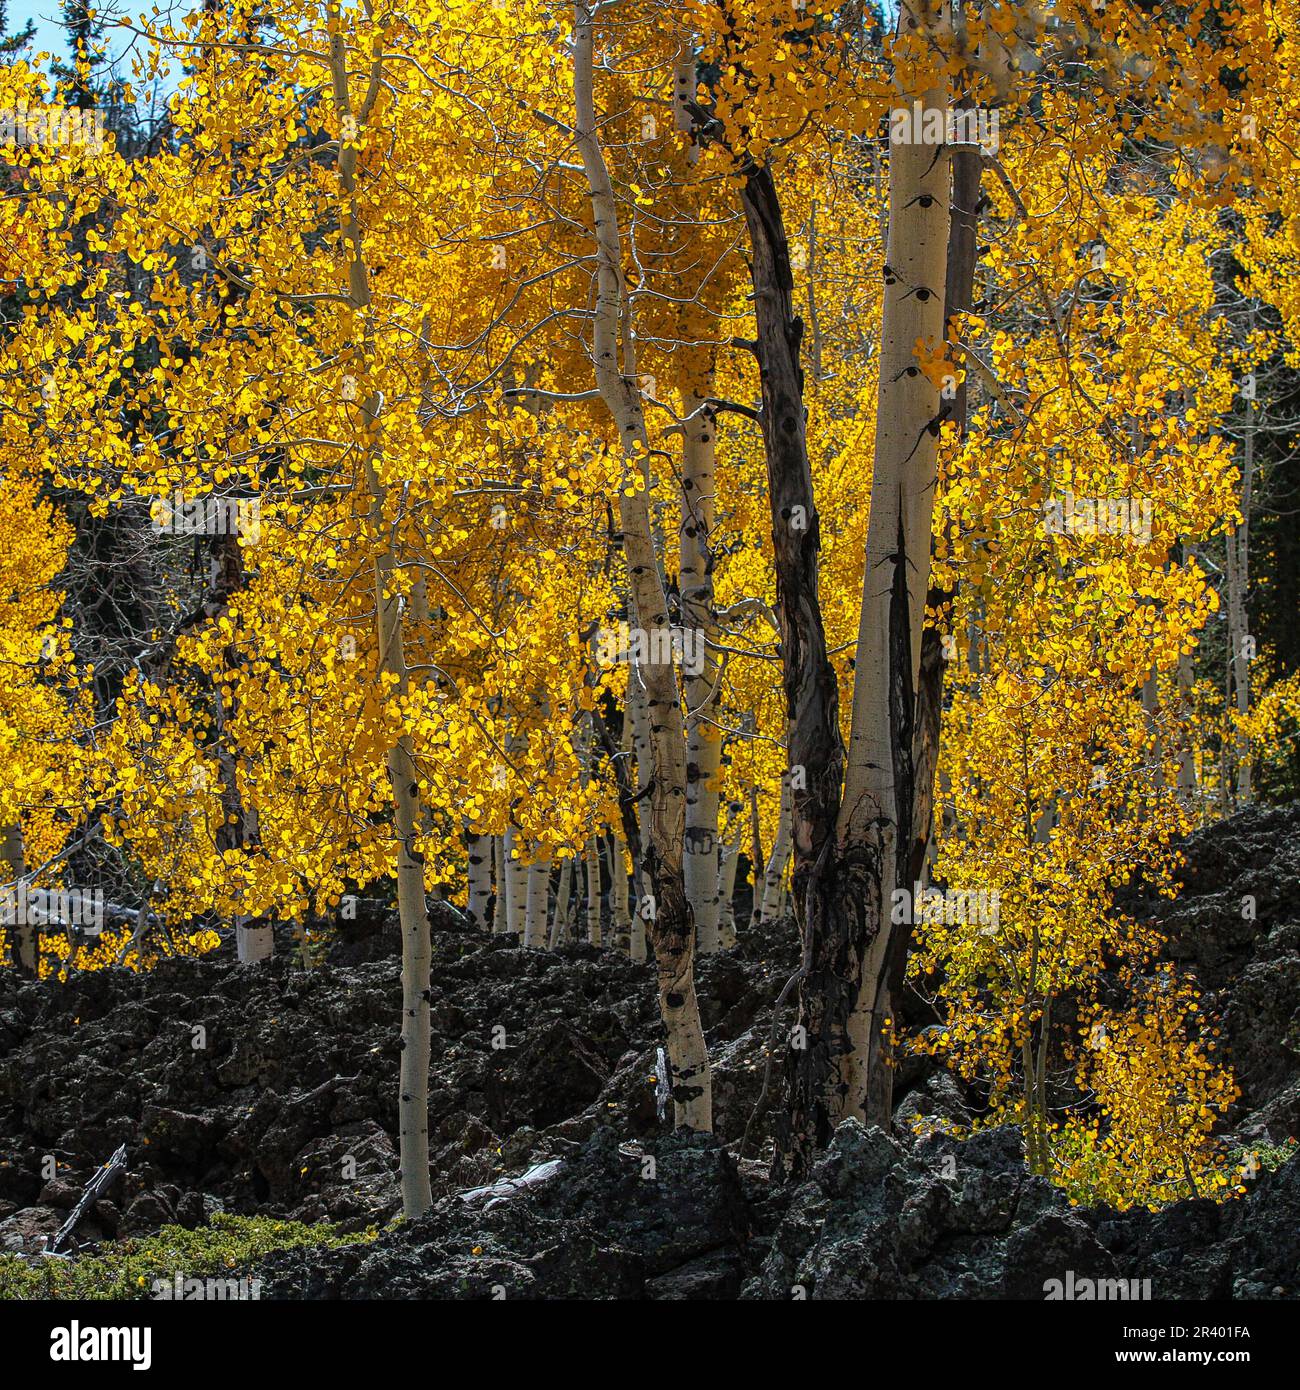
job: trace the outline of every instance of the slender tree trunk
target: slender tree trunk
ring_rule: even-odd
[[[780,914],[785,875],[791,852],[791,800],[790,777],[787,773],[782,775],[779,799],[780,803],[777,829],[765,870],[761,906],[755,917],[759,922],[765,924],[775,921]]]
[[[736,925],[734,903],[736,876],[744,825],[742,820],[737,817],[733,832],[720,851],[719,883],[718,890],[721,905],[720,924],[720,946],[727,950],[736,944]]]
[[[699,394],[691,387],[681,392],[685,423],[681,488],[680,559],[680,599],[683,629],[697,643],[701,660],[696,674],[688,675],[684,683],[687,713],[687,791],[684,876],[686,893],[695,914],[698,950],[712,954],[719,948],[717,887],[720,741],[714,724],[720,673],[715,647],[716,637],[711,539],[715,523],[715,418],[705,401],[712,392],[713,368],[711,359],[700,371]]]
[[[1180,743],[1178,780],[1178,796],[1184,806],[1190,806],[1196,795],[1197,787],[1197,772],[1192,733],[1193,700],[1192,695],[1194,680],[1191,654],[1181,652],[1178,661],[1176,680],[1179,718],[1178,722]]]
[[[649,448],[632,350],[631,304],[623,281],[621,236],[614,192],[600,142],[595,104],[592,11],[582,2],[575,5],[573,48],[576,146],[589,186],[598,271],[596,303],[593,318],[593,360],[597,387],[618,432],[625,467],[619,505],[632,611],[637,627],[647,633],[668,628],[667,602],[651,531],[648,470]],[[672,663],[648,663],[644,667],[653,779],[648,808],[644,853],[653,902],[649,929],[654,945],[659,998],[673,1080],[675,1126],[707,1131],[712,1127],[710,1070],[694,983],[695,922],[684,888],[682,850],[685,828],[686,744],[677,679]]]
[[[1229,594],[1230,668],[1236,714],[1244,720],[1250,711],[1248,591],[1249,581],[1249,529],[1253,490],[1255,430],[1254,423],[1255,401],[1247,400],[1247,420],[1244,437],[1240,507],[1243,519],[1236,529],[1225,537]],[[1236,803],[1239,808],[1250,805],[1252,800],[1252,775],[1249,740],[1244,733],[1238,733],[1234,745],[1234,759],[1236,766]]]
[[[647,926],[646,904],[653,900],[648,879],[643,870],[636,873],[637,899],[631,913],[631,933],[629,955],[631,960],[640,962],[648,960],[648,946],[649,938]]]
[[[548,943],[549,907],[550,859],[536,861],[526,869],[526,881],[524,947],[531,949],[545,949]]]
[[[611,888],[611,911],[616,937],[616,947],[632,954],[632,925],[629,909],[629,896],[625,846],[620,836],[615,831],[610,840]],[[642,938],[640,959],[644,959],[644,936]]]
[[[890,147],[890,215],[887,245],[876,441],[864,587],[855,665],[854,698],[844,799],[838,830],[843,843],[871,846],[881,867],[880,902],[886,904],[912,868],[916,803],[913,740],[916,725],[914,695],[920,684],[922,634],[928,584],[939,428],[946,411],[937,387],[916,364],[914,347],[917,342],[936,346],[944,340],[950,216],[949,164],[944,151],[915,139]],[[889,983],[900,947],[886,916],[870,923],[866,962],[851,1025],[848,1113],[889,1125],[892,1085],[889,1037],[892,1010]],[[946,120],[947,93],[941,84],[920,95],[922,113],[937,112],[941,130]],[[920,23],[905,0],[899,11],[899,32],[917,29]]]
[[[645,693],[638,663],[633,663],[629,671],[628,711],[632,728],[632,742],[635,755],[637,803],[643,806],[653,778],[653,771],[649,740]],[[631,958],[638,961],[647,959],[647,937],[644,905],[653,894],[642,860],[634,866],[634,879],[636,902],[632,910]]]
[[[416,845],[419,818],[418,777],[410,735],[403,733],[388,755],[387,764],[393,795],[399,920],[402,934],[402,967],[403,1017],[399,1101],[399,1143],[403,1213],[410,1219],[422,1214],[432,1205],[428,1148],[428,1085],[430,1058],[430,985],[431,951],[425,894],[424,860]],[[397,690],[404,695],[408,689],[400,613],[392,582],[391,565],[382,559],[376,566],[376,598],[381,636],[381,670],[398,675]]]
[[[933,842],[935,781],[938,765],[945,667],[944,640],[951,627],[952,591],[931,586],[925,603],[938,617],[921,631],[912,738],[912,806],[910,843],[903,880],[905,886],[928,881],[927,867]],[[950,154],[952,186],[945,261],[943,325],[949,337],[954,317],[971,309],[978,249],[979,204],[981,194],[982,156],[979,150],[957,148]],[[908,954],[916,925],[914,912],[905,922],[884,924],[889,938],[879,965],[874,1020],[896,1020],[904,986]],[[881,1036],[867,1085],[866,1111],[868,1118],[887,1125],[892,1115],[894,1066],[888,1037]],[[939,403],[941,416],[954,425],[959,435],[965,434],[968,412],[968,383],[964,375],[951,392],[951,400]],[[917,544],[931,543],[918,535]],[[968,98],[959,104],[969,109]]]
[[[631,747],[635,760],[635,790],[638,807],[644,805],[653,777],[653,762],[649,734],[649,724],[647,710],[647,696],[641,663],[634,658],[629,663],[626,714],[631,727]]]
[[[417,848],[417,829],[421,816],[417,771],[410,734],[403,732],[386,756],[393,801],[398,909],[402,940],[402,1044],[399,1097],[399,1142],[403,1210],[408,1219],[422,1214],[432,1204],[428,1155],[428,1082],[431,1046],[429,993],[431,953],[425,893],[424,860]],[[395,585],[395,557],[382,538],[393,533],[384,516],[385,492],[374,466],[373,452],[367,452],[366,471],[371,494],[370,529],[377,548],[374,563],[374,585],[380,673],[394,677],[397,696],[404,697],[409,689],[402,616]],[[377,437],[380,397],[372,392],[363,410]]]
[[[518,855],[518,830],[512,826],[507,829],[504,839],[504,853],[506,861],[506,932],[522,943],[526,926],[528,889],[528,869]]]
[[[613,857],[609,862],[616,866],[613,888],[612,908],[621,930],[626,930],[626,947],[628,956],[634,960],[645,960],[645,924],[629,899],[628,872],[630,868],[634,883],[640,884],[640,852],[630,848],[641,843],[637,828],[637,797],[641,789],[640,770],[631,773],[630,769],[634,766],[633,703],[630,694],[623,715],[623,730],[619,743],[620,758],[615,759],[615,766],[624,768],[620,798],[627,797],[627,805],[620,805],[622,833],[613,830]]]
[[[595,946],[602,945],[602,899],[599,839],[594,833],[587,841],[586,854],[587,898],[587,931],[589,943]]]
[[[629,779],[629,802],[622,807],[625,841],[631,861],[632,873],[631,891],[635,899],[628,909],[628,947],[630,959],[640,962],[647,959],[646,929],[641,904],[647,893],[640,849],[641,841],[636,818],[636,808],[648,793],[648,777],[649,761],[648,742],[642,742],[644,734],[643,700],[640,694],[639,678],[634,665],[629,671],[628,699],[622,737],[622,751],[625,756],[635,751],[635,776]],[[624,893],[628,891],[627,873],[621,876]]]
[[[229,740],[227,707],[219,694],[214,700],[216,716],[216,751],[222,779],[222,824],[216,836],[217,851],[229,849],[248,850],[256,844],[258,837],[257,810],[245,805],[239,789],[236,760]],[[237,960],[242,964],[253,964],[271,959],[274,948],[273,928],[270,922],[245,914],[237,914],[234,920]],[[227,665],[234,666],[233,658]]]
[[[756,902],[759,896],[759,886],[765,869],[765,857],[762,850],[757,787],[751,785],[748,795],[748,803],[750,838],[750,849],[749,854],[753,888],[752,896]]]
[[[575,860],[570,856],[564,860],[561,867],[557,888],[554,917],[551,928],[549,942],[550,950],[568,941],[568,920],[569,906],[575,874]]]
[[[586,871],[587,897],[587,935],[589,943],[596,946],[602,945],[602,920],[600,848],[600,835],[594,831],[588,837],[582,853]],[[579,751],[582,782],[585,788],[592,783],[595,753],[592,724],[583,724],[579,730]],[[611,874],[611,911],[612,907],[613,874]],[[617,931],[617,925],[612,923],[612,930]]]
[[[719,696],[721,669],[715,647],[717,627],[714,597],[712,539],[716,518],[715,458],[716,448],[716,418],[706,401],[714,394],[715,362],[711,345],[685,351],[685,369],[690,378],[682,392],[682,410],[685,417],[679,543],[682,626],[697,637],[702,663],[699,671],[686,679],[687,732],[687,792],[684,881],[686,894],[695,914],[697,948],[706,954],[719,949],[718,842],[720,739],[713,722]],[[674,86],[674,127],[687,135],[686,156],[691,167],[699,161],[700,149],[692,134],[692,121],[687,103],[695,98],[695,53],[687,44],[678,55]],[[683,322],[683,341],[691,341],[691,325]]]
[[[486,927],[489,900],[492,893],[492,843],[490,837],[470,832],[466,836],[468,867],[468,914],[475,925],[481,928]]]
[[[399,1094],[399,1149],[403,1211],[408,1220],[424,1213],[432,1203],[428,1151],[428,1085],[430,1054],[430,982],[431,952],[425,895],[424,860],[417,847],[417,828],[420,822],[419,780],[410,733],[403,732],[388,751],[386,759],[393,800],[398,906],[402,937],[402,1046]],[[409,690],[402,612],[395,577],[397,559],[391,541],[396,530],[386,512],[388,498],[375,463],[382,444],[382,393],[371,389],[362,401],[363,459],[369,498],[379,673],[392,677],[397,698],[405,698]],[[371,320],[370,272],[364,260],[357,206],[356,143],[340,141],[337,158],[342,207],[342,239],[348,254],[349,302],[356,312]],[[382,88],[382,66],[376,58],[361,109],[354,114],[349,93],[347,48],[336,3],[329,10],[330,64],[335,120],[354,119],[364,127]]]
[[[0,860],[3,864],[7,882],[12,884],[10,901],[13,905],[12,920],[5,922],[10,948],[12,966],[18,974],[33,978],[37,975],[39,962],[39,927],[26,920],[28,915],[22,908],[22,880],[26,872],[24,839],[21,825],[17,821],[4,826],[0,847]]]
[[[492,835],[493,879],[492,931],[494,935],[507,933],[508,929],[508,880],[505,835]]]
[[[1219,783],[1218,794],[1220,819],[1228,817],[1232,811],[1232,780],[1230,762],[1228,734],[1226,728],[1220,744],[1218,760],[1219,768]],[[1230,690],[1224,693],[1230,698]]]

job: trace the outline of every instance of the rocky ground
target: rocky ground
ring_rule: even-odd
[[[528,953],[470,932],[445,915],[435,920],[431,1124],[436,1205],[426,1217],[353,1247],[274,1254],[259,1269],[267,1297],[800,1297],[1035,1297],[1053,1277],[1151,1278],[1156,1299],[1300,1296],[1300,1163],[1261,1173],[1247,1199],[1222,1206],[1191,1201],[1158,1213],[1075,1210],[1057,1189],[1024,1173],[1016,1132],[1003,1129],[960,1143],[844,1127],[812,1179],[794,1188],[770,1189],[764,1161],[735,1154],[758,1095],[772,1003],[796,964],[789,926],[701,964],[699,988],[715,1068],[716,1140],[667,1135],[656,1105],[658,1025],[648,969],[586,946]],[[125,1142],[128,1173],[77,1231],[82,1242],[153,1232],[165,1223],[198,1226],[215,1210],[337,1222],[356,1230],[396,1215],[397,935],[381,916],[357,924],[313,970],[288,950],[267,967],[243,969],[225,957],[167,961],[145,977],[114,970],[36,985],[0,979],[0,1249],[35,1251],[63,1220],[94,1167]],[[1300,806],[1244,815],[1192,838],[1186,891],[1172,903],[1132,893],[1129,910],[1163,920],[1173,956],[1194,969],[1222,1012],[1243,1095],[1233,1127],[1245,1140],[1279,1143],[1297,1132],[1300,1081]],[[915,1071],[906,1078],[903,1112],[955,1108],[963,1101],[949,1077]]]

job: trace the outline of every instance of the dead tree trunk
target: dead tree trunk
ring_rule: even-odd
[[[787,1116],[778,1125],[778,1165],[787,1158],[796,1177],[802,1174],[841,1118],[848,1085],[843,1070],[851,1050],[849,1022],[857,996],[868,921],[879,917],[879,867],[865,855],[845,856],[835,838],[844,766],[836,677],[828,653],[817,588],[820,533],[806,442],[800,319],[795,315],[788,239],[773,177],[766,166],[750,165],[746,171],[741,198],[750,240],[762,406],[761,416],[772,522],[791,784],[794,900],[803,931],[803,970],[794,1043],[786,1053]]]

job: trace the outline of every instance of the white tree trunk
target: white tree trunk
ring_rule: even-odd
[[[880,869],[879,900],[867,906],[874,919],[856,1005],[848,1026],[850,1050],[841,1071],[844,1116],[865,1118],[869,1076],[879,1076],[887,969],[893,937],[887,909],[897,884],[900,853],[910,842],[910,807],[901,825],[894,753],[900,739],[899,712],[893,708],[894,681],[908,674],[908,693],[917,690],[937,472],[937,429],[941,404],[937,386],[919,369],[913,350],[918,341],[936,347],[944,338],[943,314],[950,201],[950,171],[945,149],[913,139],[890,146],[889,211],[876,434],[864,584],[856,653],[851,729],[837,837],[842,845],[864,848]],[[941,84],[921,94],[922,127],[933,119],[946,129],[947,91]],[[898,22],[900,32],[913,32],[921,26],[914,0],[902,0]]]
[[[490,837],[470,832],[466,836],[468,867],[468,914],[476,927],[485,928],[487,923],[488,905],[492,892],[492,859],[493,849]]]
[[[635,787],[638,805],[644,805],[653,773],[646,712],[646,698],[638,664],[634,659],[629,666],[626,714],[630,722],[632,748],[635,755]],[[639,961],[647,960],[646,927],[642,906],[650,892],[641,864],[633,866],[633,876],[635,899],[631,912],[630,958]]]
[[[518,856],[518,830],[512,826],[507,829],[504,839],[504,852],[506,863],[506,932],[522,942],[526,922],[528,887],[528,869]]]
[[[743,821],[738,817],[730,838],[721,848],[718,889],[721,908],[719,933],[721,949],[729,949],[736,944],[736,926],[734,906],[734,896],[740,845],[744,830]]]
[[[635,759],[635,786],[638,807],[644,805],[653,774],[653,762],[649,736],[649,727],[646,707],[647,697],[640,663],[635,658],[629,662],[626,703],[626,713],[631,726],[631,744]]]
[[[5,922],[10,947],[12,964],[19,973],[33,977],[38,973],[39,957],[39,927],[23,920],[27,914],[19,910],[21,881],[26,873],[24,840],[21,824],[16,821],[5,826],[0,844],[0,857],[6,882],[12,885],[10,901],[15,905],[13,920]]]
[[[667,600],[651,530],[649,447],[636,371],[632,306],[623,277],[623,253],[615,195],[600,140],[594,89],[593,11],[580,1],[574,6],[573,67],[576,148],[582,162],[590,194],[597,265],[592,351],[596,385],[617,431],[624,462],[619,510],[630,595],[630,615],[644,633],[668,628]],[[684,887],[682,864],[685,823],[686,745],[679,688],[672,662],[648,662],[643,671],[653,783],[643,819],[653,871],[652,931],[660,1009],[672,1071],[675,1127],[707,1132],[712,1129],[711,1075],[694,982],[695,925]]]
[[[714,645],[717,637],[710,540],[715,526],[715,418],[702,397],[689,388],[682,393],[682,411],[685,418],[682,477],[680,493],[679,580],[682,625],[699,645],[698,673],[685,678],[687,718],[687,793],[684,871],[685,891],[694,911],[698,950],[706,954],[719,950],[719,902],[717,892],[720,739],[714,722],[721,674]],[[702,390],[712,391],[712,364],[703,372]]]
[[[399,1149],[403,1213],[409,1220],[422,1214],[432,1205],[428,1150],[428,1086],[430,1055],[430,982],[431,952],[425,895],[424,860],[416,845],[421,816],[418,773],[410,733],[403,732],[385,755],[393,800],[398,906],[402,937],[402,1047],[399,1084]],[[398,530],[386,514],[388,497],[375,462],[382,443],[383,393],[371,389],[362,402],[363,464],[369,499],[369,528],[374,549],[373,572],[379,673],[392,677],[395,696],[405,698],[409,690],[403,617],[395,576],[399,558],[392,549]],[[337,161],[343,208],[341,231],[348,258],[349,301],[354,310],[365,316],[368,336],[373,326],[369,269],[364,261],[362,233],[357,209],[356,144],[339,141]],[[380,67],[376,64],[361,109],[354,114],[349,91],[347,41],[341,28],[330,37],[330,68],[335,120],[354,120],[364,126],[381,91]]]
[[[611,888],[611,917],[617,937],[617,947],[630,953],[632,926],[629,909],[629,889],[627,865],[627,852],[622,838],[615,831],[610,840]]]
[[[403,1212],[409,1219],[424,1213],[432,1203],[428,1154],[428,1082],[431,1046],[429,993],[431,958],[424,876],[424,860],[416,845],[421,809],[418,793],[418,775],[410,735],[402,732],[386,759],[393,801],[398,908],[402,939],[402,1047],[399,1084],[399,1142]],[[409,691],[402,617],[394,581],[394,556],[390,550],[380,549],[373,565],[380,672],[396,676],[395,692],[402,697]],[[384,492],[371,458],[366,461],[372,498],[371,521],[375,539],[391,532],[384,522]],[[378,417],[379,397],[371,395],[363,408],[371,419]]]
[[[530,949],[545,949],[547,945],[549,897],[550,859],[536,861],[526,869],[526,882],[524,946]]]
[[[599,838],[593,834],[587,841],[585,861],[587,881],[587,933],[589,943],[595,946],[602,945],[602,923],[601,870],[599,846]]]
[[[237,960],[242,964],[256,963],[271,958],[273,951],[273,930],[270,924],[245,916],[238,916],[235,921]]]
[[[643,905],[650,896],[648,884],[644,874],[638,874],[636,879],[638,890],[637,902],[632,905],[631,916],[629,959],[642,963],[648,959],[647,934],[646,920],[643,911]]]
[[[757,917],[760,923],[771,923],[780,916],[784,879],[792,848],[792,813],[790,779],[789,773],[784,773],[781,780],[780,801],[777,830],[765,869],[762,901]]]

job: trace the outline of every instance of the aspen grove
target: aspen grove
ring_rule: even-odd
[[[753,941],[789,938],[797,963],[771,990],[759,1109],[721,1138],[783,1182],[805,1180],[845,1122],[951,1135],[1017,1125],[1025,1165],[1081,1202],[1134,1208],[1243,1194],[1239,1155],[1222,1135],[1239,1089],[1218,1012],[1130,889],[1175,897],[1188,833],[1299,792],[1300,668],[1284,609],[1298,564],[1283,490],[1300,424],[1300,9],[1295,0],[897,0],[881,7],[819,0],[209,0],[170,14],[75,11],[77,47],[64,65],[12,48],[0,69],[0,529],[1,971],[51,983],[228,951],[243,970],[314,969],[365,900],[392,908],[400,935],[400,996],[388,999],[402,1214],[429,1211],[431,1015],[437,921],[527,953],[623,955],[654,985],[664,1129],[722,1133],[701,964]],[[900,1076],[942,1067],[975,1099],[967,1123],[906,1110]]]

